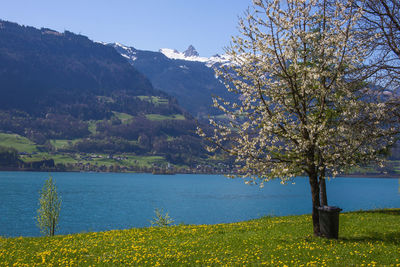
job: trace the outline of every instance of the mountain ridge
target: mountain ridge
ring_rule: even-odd
[[[229,64],[227,58],[221,57],[203,58],[196,56],[191,56],[187,57],[182,53],[172,49],[163,49],[158,52],[141,50],[117,43],[110,43],[109,46],[113,47],[132,65],[149,78],[154,87],[171,95],[177,99],[179,104],[185,108],[190,114],[198,119],[206,118],[210,115],[218,115],[222,112],[213,107],[212,96],[220,96],[228,100],[234,99],[233,94],[229,93],[222,81],[217,78],[213,67],[217,68],[225,64]]]

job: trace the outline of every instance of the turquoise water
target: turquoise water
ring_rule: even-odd
[[[245,185],[241,179],[229,179],[223,176],[215,175],[165,175],[102,173],[53,173],[62,202],[59,234],[64,234],[150,226],[150,221],[154,215],[154,209],[163,208],[177,223],[196,224],[209,224],[234,222],[252,219],[267,215],[275,215],[306,214],[311,212],[311,200],[308,180],[304,178],[295,178],[295,184],[281,185],[277,180],[266,183],[264,188]],[[38,207],[39,191],[50,174],[37,172],[0,172],[0,236],[40,236],[35,218]],[[364,209],[400,207],[399,179],[343,178],[338,178],[327,182],[328,198],[329,204],[339,206],[345,211]]]

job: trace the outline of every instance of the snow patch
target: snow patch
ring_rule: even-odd
[[[108,45],[108,43],[101,41],[95,41],[93,42],[98,43],[104,45]]]
[[[129,60],[134,61],[137,59],[136,55],[136,51],[133,47],[129,47],[119,43],[114,43],[110,45],[113,46],[121,55]]]
[[[121,52],[121,56],[122,56],[130,60],[134,61],[138,58],[136,56],[132,55],[122,54]]]
[[[115,42],[115,46],[118,47],[119,47],[125,50],[130,50],[130,47],[128,47],[124,45],[117,42],[116,44]]]

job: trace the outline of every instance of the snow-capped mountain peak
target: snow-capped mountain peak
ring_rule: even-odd
[[[168,58],[178,60],[192,61],[204,63],[207,67],[211,67],[216,64],[220,64],[224,65],[230,63],[230,57],[227,55],[219,55],[217,54],[213,56],[208,58],[199,56],[199,54],[196,50],[193,45],[190,45],[187,50],[183,52],[179,52],[179,51],[175,49],[163,48],[158,51]],[[132,47],[127,46],[119,43],[111,43],[106,45],[108,45],[113,47],[124,57],[132,64],[137,58],[137,52],[139,51]]]
[[[200,57],[199,54],[194,47],[195,46],[190,45],[186,51],[182,52],[180,52],[175,49],[163,48],[159,50],[159,51],[167,57],[171,59],[183,60],[190,61],[195,61],[204,63],[209,67],[210,67],[217,63],[224,64],[229,63],[229,57],[226,55],[215,55],[209,58],[205,57]]]

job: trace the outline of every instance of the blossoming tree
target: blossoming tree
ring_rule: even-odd
[[[358,24],[363,33],[359,38],[369,38],[371,41],[367,43],[371,53],[369,68],[372,70],[371,73],[377,81],[378,80],[381,86],[390,87],[399,90],[400,82],[400,2],[397,0],[357,0],[356,4],[362,8],[364,12]]]
[[[347,1],[309,0],[289,0],[284,3],[280,0],[253,0],[253,7],[248,10],[240,21],[240,36],[232,38],[232,45],[226,50],[234,63],[216,72],[224,80],[228,90],[238,94],[238,102],[227,102],[220,98],[214,99],[214,105],[227,114],[228,122],[209,119],[214,132],[206,133],[199,129],[199,134],[206,137],[210,142],[209,150],[222,149],[234,157],[240,168],[239,176],[244,178],[246,183],[263,185],[267,181],[278,178],[284,183],[296,176],[308,175],[311,190],[313,231],[315,235],[320,235],[318,208],[320,204],[320,184],[325,181],[326,176],[333,177],[355,166],[380,159],[381,150],[392,144],[398,131],[395,119],[391,114],[394,108],[390,105],[386,105],[384,93],[371,89],[367,82],[356,78],[362,76],[357,73],[365,58],[366,52],[360,42],[368,41],[355,39],[354,25],[361,15],[361,10],[357,9]]]

